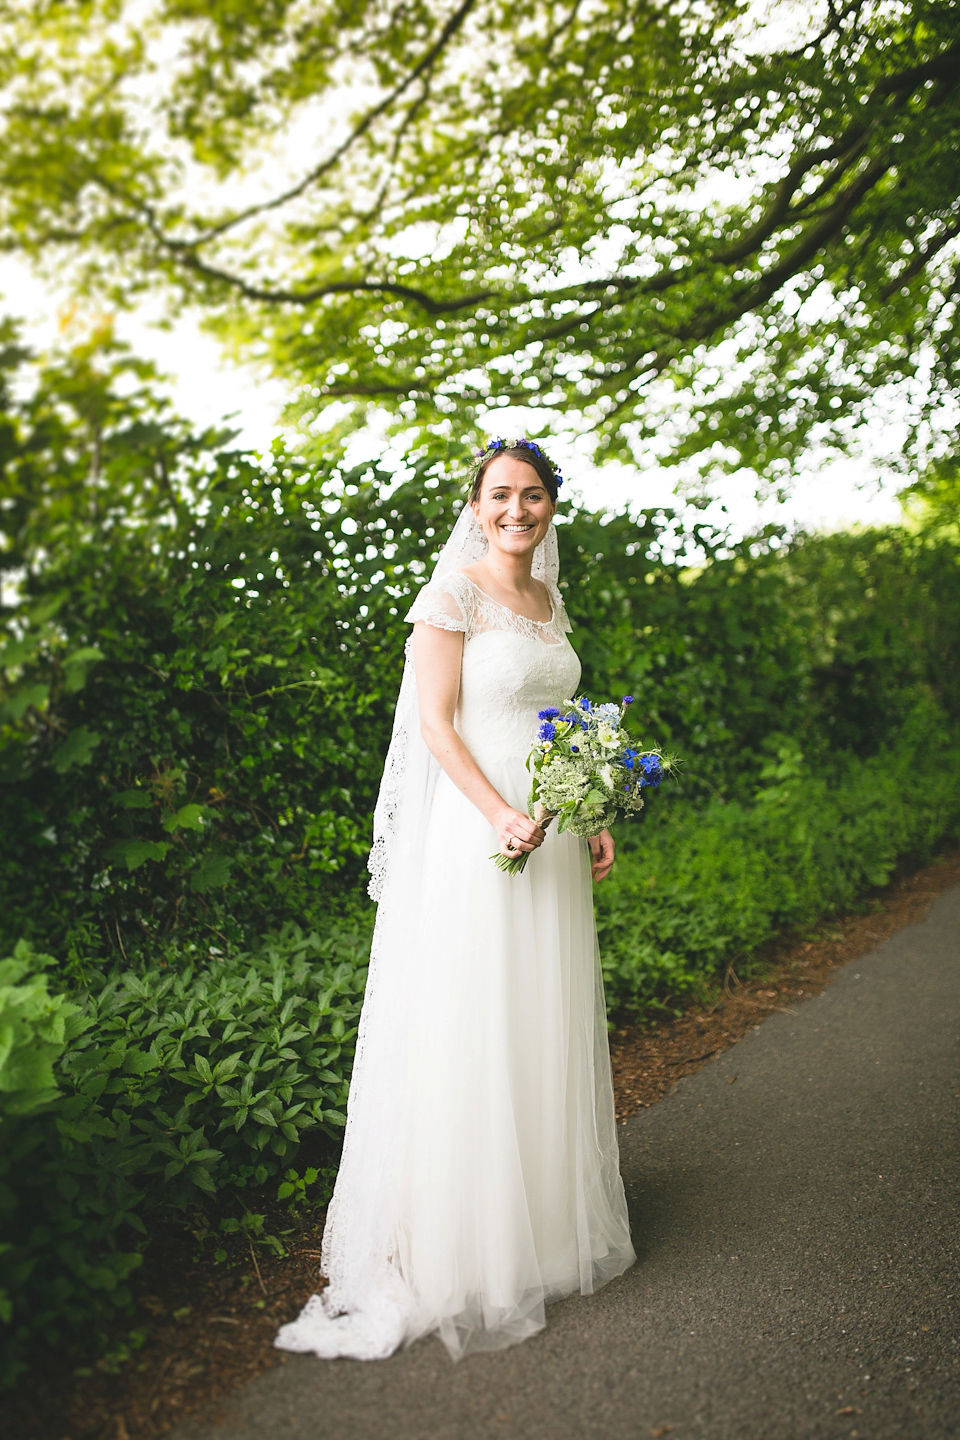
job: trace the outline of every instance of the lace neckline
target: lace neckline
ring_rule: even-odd
[[[551,608],[551,614],[548,620],[543,621],[535,620],[516,611],[491,595],[476,583],[471,577],[462,570],[458,572],[483,599],[505,611],[516,619],[525,623],[543,628],[553,625],[556,619],[556,606],[548,585],[546,587]]]

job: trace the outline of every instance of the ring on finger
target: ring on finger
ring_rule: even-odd
[[[514,852],[517,847],[515,837],[509,836],[507,842],[506,847],[507,851]]]

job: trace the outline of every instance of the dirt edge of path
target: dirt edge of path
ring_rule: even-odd
[[[2,1398],[8,1440],[154,1440],[189,1415],[287,1358],[271,1344],[279,1324],[293,1317],[316,1285],[322,1217],[314,1213],[299,1221],[284,1214],[286,1257],[236,1245],[227,1262],[215,1263],[198,1235],[163,1233],[151,1246],[138,1284],[138,1316],[118,1330],[115,1348],[90,1367],[77,1371],[55,1351],[39,1355],[16,1393]],[[922,920],[935,897],[960,882],[960,849],[895,880],[868,896],[859,912],[825,921],[813,939],[771,946],[755,976],[743,982],[732,971],[706,1004],[689,1007],[677,1018],[647,1026],[624,1026],[610,1037],[618,1122],[622,1122],[670,1093],[679,1078],[694,1073],[774,1013],[820,992],[841,966],[872,949],[901,927]]]

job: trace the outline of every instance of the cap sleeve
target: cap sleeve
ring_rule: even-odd
[[[428,583],[417,595],[405,618],[410,624],[420,621],[438,629],[468,633],[470,611],[463,585],[458,582],[461,578],[456,572],[439,581]]]

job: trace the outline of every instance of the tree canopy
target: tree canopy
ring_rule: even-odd
[[[898,384],[909,397],[909,457],[921,461],[956,389],[958,344],[955,314],[960,228],[960,16],[953,0],[833,0],[801,7],[764,29],[759,6],[738,0],[338,0],[274,0],[254,8],[228,0],[158,0],[149,11],[117,0],[7,10],[0,171],[1,242],[60,267],[70,258],[88,285],[122,303],[161,285],[175,303],[199,303],[227,336],[299,383],[308,413],[339,400],[356,412],[376,403],[415,423],[470,425],[499,403],[581,415],[599,434],[601,455],[653,439],[666,459],[700,454],[774,475],[819,436],[842,444],[871,416],[878,390]]]

